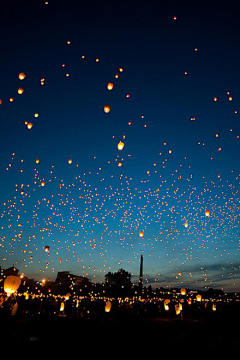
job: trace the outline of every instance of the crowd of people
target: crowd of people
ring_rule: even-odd
[[[110,307],[106,308],[107,299],[87,297],[59,296],[54,296],[50,295],[40,296],[29,295],[26,297],[20,294],[13,294],[9,296],[3,294],[0,298],[0,314],[1,318],[13,317],[22,318],[28,316],[59,316],[92,318],[99,317],[115,317],[122,316],[139,317],[143,316],[158,319],[170,320],[179,319],[184,321],[189,319],[202,320],[210,314],[223,311],[223,304],[219,304],[213,308],[212,303],[199,302],[193,301],[190,304],[185,298],[181,302],[181,309],[179,312],[179,301],[175,300],[169,301],[167,310],[165,306],[164,300],[158,299],[140,300],[142,299],[110,299]]]

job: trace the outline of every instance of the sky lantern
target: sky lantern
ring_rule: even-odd
[[[111,302],[109,301],[107,301],[105,307],[105,312],[110,312],[111,308]]]
[[[181,295],[184,295],[182,296],[186,295],[186,290],[187,289],[183,288],[181,290]]]
[[[41,184],[42,187],[45,186],[45,181],[42,181]]]
[[[217,97],[214,97],[213,101],[214,99],[215,103],[217,101]]]
[[[104,106],[104,111],[105,113],[109,113],[110,112],[110,108],[109,104],[108,104]]]
[[[49,246],[45,246],[44,249],[45,252],[49,252]]]
[[[34,115],[35,118],[39,117],[39,113],[37,112],[35,112]]]
[[[208,217],[210,216],[210,211],[209,210],[205,210],[205,216]]]
[[[20,74],[19,72],[19,76],[18,76],[20,80],[24,80],[26,76],[22,71]]]
[[[24,91],[24,89],[20,87],[18,90],[18,94],[22,94]]]
[[[199,302],[201,302],[202,298],[203,297],[199,294],[196,295],[196,300]]]
[[[24,193],[24,190],[21,190],[21,195],[25,194]]]
[[[11,275],[10,275],[6,277],[4,281],[4,291],[9,295],[17,291],[21,283],[21,278],[17,276]]]
[[[112,84],[114,83],[108,83],[107,88],[108,90],[112,90],[114,85]]]
[[[0,106],[2,103],[2,99],[0,99]]]
[[[27,128],[30,129],[32,128],[33,124],[31,123],[27,123]]]
[[[72,164],[72,159],[69,159],[68,162],[70,164]]]
[[[139,231],[139,236],[142,237],[144,236],[144,231]]]
[[[184,224],[185,228],[189,227],[188,226],[188,223],[186,221]]]
[[[123,68],[119,68],[119,71],[122,72],[123,72]]]
[[[11,102],[15,101],[14,100],[14,98],[10,97],[9,100]]]
[[[169,306],[170,300],[169,299],[165,299],[164,302],[164,308],[167,312],[169,310]]]
[[[121,167],[122,165],[122,161],[119,161],[118,163],[118,167]]]
[[[38,159],[36,159],[36,163],[38,164],[40,160]]]
[[[120,141],[117,146],[118,148],[118,150],[122,150],[124,147],[124,143]]]
[[[229,101],[232,101],[232,97],[230,95],[229,97]]]

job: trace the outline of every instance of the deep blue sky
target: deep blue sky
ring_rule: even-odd
[[[123,268],[132,273],[132,282],[138,282],[140,255],[144,254],[144,285],[196,288],[221,288],[228,291],[240,291],[239,276],[239,222],[240,208],[239,185],[240,114],[239,65],[240,58],[239,41],[240,26],[238,1],[165,1],[49,1],[47,5],[44,1],[2,1],[0,12],[1,52],[0,62],[1,80],[0,96],[1,142],[0,169],[1,173],[0,230],[1,241],[0,264],[3,268],[14,265],[28,277],[55,279],[58,271],[67,270],[77,275],[84,275],[97,282],[104,281],[105,273]],[[116,146],[121,139],[126,146],[120,152]],[[103,110],[104,104],[110,104],[111,110],[107,115]],[[32,129],[28,131],[25,121],[34,123]],[[18,79],[20,71],[27,75],[23,81]],[[107,90],[108,81],[115,85],[112,91]],[[17,93],[19,86],[25,90],[21,96]],[[205,217],[205,209],[210,210],[210,217]],[[144,230],[144,238],[139,237],[139,230]],[[43,250],[47,244],[50,248],[49,254]],[[119,159],[123,164],[122,168],[117,166]],[[33,117],[37,110],[39,118]],[[44,178],[45,186],[40,185]]]

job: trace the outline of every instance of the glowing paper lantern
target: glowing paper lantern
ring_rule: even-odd
[[[164,302],[164,308],[167,312],[169,309],[169,305],[167,305],[171,302],[170,301],[169,299],[165,299]]]
[[[139,231],[139,236],[142,237],[144,236],[144,231]]]
[[[18,94],[22,94],[24,91],[24,89],[20,87],[18,90]]]
[[[196,295],[196,300],[199,302],[201,302],[202,298],[203,297],[199,294]]]
[[[108,83],[107,88],[108,90],[112,90],[114,85],[112,84],[114,83]]]
[[[39,117],[39,113],[37,112],[35,112],[34,115],[35,118]]]
[[[118,167],[121,167],[122,166],[122,162],[120,160],[118,163]]]
[[[69,159],[68,162],[70,164],[72,164],[72,159]]]
[[[186,221],[184,224],[185,228],[189,227],[188,226],[188,223]]]
[[[68,300],[70,298],[71,294],[72,293],[68,293],[65,295],[65,299]]]
[[[17,276],[10,275],[6,277],[4,281],[4,291],[9,295],[17,291],[21,283],[21,278]]]
[[[208,217],[210,216],[210,211],[209,210],[205,210],[205,216]]]
[[[108,104],[104,106],[104,111],[105,113],[109,113],[110,111],[110,106]]]
[[[44,250],[46,251],[44,252],[49,252],[49,246],[45,246]]]
[[[39,163],[39,159],[36,159],[36,163],[38,164]]]
[[[118,148],[118,150],[122,150],[124,147],[124,143],[120,141],[117,146]]]
[[[22,71],[20,74],[19,72],[19,76],[18,76],[20,80],[24,80],[26,76]]]
[[[41,186],[45,186],[45,181],[42,181],[41,184]]]
[[[214,97],[214,101],[216,102],[217,101],[217,97]]]
[[[31,123],[27,123],[27,128],[30,129],[32,128],[33,124]]]
[[[181,295],[184,295],[182,296],[186,295],[186,289],[182,288],[181,291]]]
[[[105,312],[110,312],[111,308],[111,302],[109,301],[107,301],[105,307]]]

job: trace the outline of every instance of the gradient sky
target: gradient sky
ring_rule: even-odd
[[[239,66],[240,60],[239,39],[240,29],[238,1],[53,1],[5,1],[1,2],[0,14],[1,50],[0,65],[1,77],[0,100],[1,137],[0,178],[1,185],[0,214],[0,267],[5,268],[15,265],[24,274],[37,280],[44,278],[55,280],[58,271],[66,270],[77,275],[83,275],[97,282],[104,281],[105,273],[123,268],[132,274],[132,282],[137,283],[139,275],[140,255],[144,255],[144,285],[194,288],[199,289],[217,288],[229,291],[240,291],[239,234],[240,199],[239,188],[240,180],[239,153],[240,147]],[[126,144],[121,152],[117,147],[119,140]],[[111,109],[108,114],[102,110],[107,103]],[[18,75],[23,71],[27,77],[20,81]],[[114,84],[113,90],[106,89],[109,82]],[[29,131],[25,122],[34,124]],[[205,217],[205,210],[210,210],[210,217]],[[23,94],[18,94],[19,87],[24,89]],[[139,237],[139,231],[144,231],[144,237]],[[45,246],[49,246],[49,252],[44,251]]]

